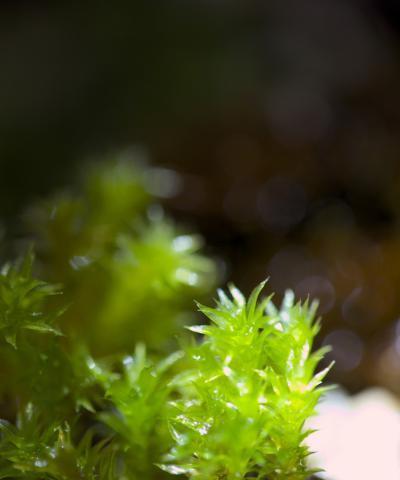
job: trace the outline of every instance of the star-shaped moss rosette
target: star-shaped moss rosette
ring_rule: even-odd
[[[179,398],[171,402],[170,428],[176,444],[165,457],[162,468],[168,472],[202,480],[257,478],[303,480],[313,473],[307,468],[306,459],[309,452],[303,441],[310,432],[304,430],[304,421],[312,415],[324,388],[318,387],[330,368],[314,374],[315,369],[325,350],[311,352],[313,341],[319,329],[319,323],[314,321],[317,303],[294,303],[293,292],[287,292],[280,310],[276,309],[270,297],[259,301],[259,296],[264,284],[260,284],[247,300],[235,286],[230,287],[231,299],[221,290],[216,309],[199,305],[199,309],[212,321],[210,325],[190,327],[191,331],[204,336],[202,341],[186,349],[191,363],[189,369],[176,377],[173,382],[180,392]]]

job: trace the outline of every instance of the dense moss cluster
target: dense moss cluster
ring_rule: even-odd
[[[212,323],[198,326],[193,313],[192,298],[205,298],[217,281],[214,262],[200,253],[201,238],[182,233],[165,216],[151,192],[155,179],[166,186],[172,174],[122,160],[92,169],[79,191],[66,193],[33,208],[28,216],[37,248],[37,262],[29,251],[22,260],[4,266],[0,276],[0,441],[0,478],[55,480],[148,480],[168,478],[175,474],[201,479],[238,479],[242,478],[303,479],[310,475],[305,460],[306,455],[304,421],[312,414],[323,389],[318,386],[326,372],[313,374],[323,352],[310,353],[319,324],[314,323],[315,305],[294,304],[292,293],[287,294],[280,310],[275,308],[270,297],[259,301],[263,284],[256,288],[248,300],[232,285],[230,298],[221,291],[216,308],[199,307]],[[182,324],[187,324],[199,339],[184,334]],[[36,271],[47,280],[37,280]]]

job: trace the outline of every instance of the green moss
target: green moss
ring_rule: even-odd
[[[157,172],[123,159],[93,168],[76,192],[57,197],[32,209],[30,217],[38,252],[38,263],[30,252],[19,261],[5,265],[0,273],[0,415],[0,478],[55,480],[156,480],[178,474],[206,480],[256,478],[303,480],[307,475],[304,421],[312,414],[323,389],[318,386],[327,371],[315,375],[315,369],[324,352],[311,353],[313,340],[319,328],[314,321],[315,305],[295,304],[289,292],[278,311],[270,299],[258,300],[262,284],[247,299],[234,287],[230,287],[231,298],[220,292],[217,308],[199,307],[212,323],[195,327],[192,298],[207,297],[216,282],[215,263],[201,253],[202,240],[197,234],[186,234],[164,215],[151,191]],[[203,338],[187,342],[182,324]],[[35,272],[39,271],[51,284],[38,279]],[[177,336],[185,346],[177,352]]]
[[[280,311],[276,309],[270,298],[258,302],[263,283],[253,291],[248,301],[236,287],[230,286],[231,299],[220,290],[217,308],[198,307],[212,321],[210,325],[190,327],[192,331],[204,335],[204,340],[189,347],[186,352],[191,361],[188,370],[176,377],[174,383],[179,389],[179,398],[171,403],[174,412],[170,420],[175,444],[166,457],[162,468],[171,473],[183,473],[190,478],[217,479],[260,478],[301,480],[309,475],[305,459],[309,452],[302,442],[308,433],[304,431],[305,420],[312,414],[323,389],[318,387],[328,370],[313,375],[316,365],[323,354],[321,350],[311,354],[313,340],[318,331],[318,324],[313,321],[316,305],[293,304],[293,293],[287,292]]]

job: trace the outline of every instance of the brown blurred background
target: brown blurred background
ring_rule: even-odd
[[[30,202],[72,182],[83,159],[140,144],[154,163],[178,171],[183,182],[179,194],[168,201],[167,209],[183,223],[204,233],[210,253],[224,259],[225,278],[233,280],[247,292],[259,280],[270,275],[270,288],[280,297],[286,288],[293,288],[300,297],[318,296],[324,320],[319,342],[332,344],[337,365],[331,379],[355,392],[372,385],[381,385],[400,395],[400,3],[395,0],[149,0],[67,2],[3,0],[0,5],[0,210],[3,221],[4,252],[9,241],[22,236],[20,216]]]

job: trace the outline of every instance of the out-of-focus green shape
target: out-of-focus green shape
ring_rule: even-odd
[[[212,321],[210,325],[190,327],[192,331],[204,335],[203,341],[188,348],[192,368],[178,375],[173,383],[180,391],[180,396],[171,403],[173,410],[170,422],[175,445],[165,457],[162,469],[173,474],[183,474],[190,478],[205,480],[253,478],[279,480],[304,480],[311,474],[304,459],[309,453],[303,441],[310,432],[304,431],[304,421],[312,415],[323,390],[319,385],[327,372],[313,373],[325,351],[311,352],[312,344],[319,327],[314,321],[316,305],[294,304],[292,292],[287,292],[280,310],[276,309],[269,297],[259,302],[258,297],[262,288],[262,284],[253,291],[248,301],[234,285],[230,287],[231,299],[220,290],[217,308],[199,306],[200,310]]]
[[[112,161],[94,164],[88,171],[79,191],[53,199],[33,210],[28,218],[36,233],[39,252],[45,274],[54,281],[63,283],[66,300],[72,302],[65,321],[67,331],[76,332],[89,343],[90,349],[97,354],[110,354],[122,351],[129,352],[136,342],[145,341],[150,349],[160,350],[171,344],[182,319],[189,321],[192,297],[198,298],[209,292],[215,282],[215,267],[212,261],[199,253],[202,242],[198,235],[185,235],[166,218],[160,206],[153,203],[157,193],[162,197],[170,195],[177,186],[178,180],[172,172],[150,167],[128,158],[121,158]]]
[[[152,347],[157,346],[162,347],[165,342],[172,343],[174,335],[178,332],[178,327],[189,321],[191,316],[189,308],[194,294],[200,295],[209,290],[210,282],[214,282],[214,264],[198,252],[202,242],[200,237],[192,235],[179,235],[172,224],[163,220],[157,220],[149,223],[138,231],[137,235],[124,235],[119,238],[115,255],[107,260],[104,266],[109,276],[109,289],[104,297],[92,335],[96,339],[98,344],[106,345],[111,351],[119,345],[128,345],[137,340],[144,341]]]
[[[137,221],[138,216],[143,215],[151,199],[146,180],[150,174],[149,167],[134,162],[128,157],[124,156],[118,159],[95,163],[88,165],[80,184],[74,188],[57,194],[52,198],[37,205],[30,209],[26,217],[30,227],[36,235],[37,245],[47,270],[53,278],[68,279],[74,272],[86,266],[112,250],[117,235],[126,230]]]

